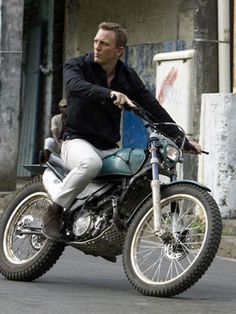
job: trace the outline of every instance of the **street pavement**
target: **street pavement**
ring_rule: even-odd
[[[0,275],[0,314],[47,314],[55,313],[59,314],[63,313],[70,314],[74,313],[83,314],[142,314],[160,314],[158,313],[177,314],[181,313],[196,314],[219,314],[223,313],[232,314],[236,313],[236,261],[233,259],[228,259],[217,257],[207,272],[195,285],[185,292],[175,297],[169,298],[160,298],[143,296],[136,292],[131,286],[125,276],[122,265],[121,258],[119,258],[118,263],[114,264],[97,257],[87,256],[81,252],[68,247],[63,254],[61,258],[53,268],[46,274],[36,281],[31,283],[9,281]]]

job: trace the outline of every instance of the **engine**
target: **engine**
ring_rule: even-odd
[[[74,217],[73,228],[72,226],[74,236],[80,241],[84,241],[95,237],[102,233],[106,228],[110,226],[113,214],[111,199],[109,198],[106,202],[102,201],[104,202],[98,206],[103,208],[99,210],[97,206],[95,209],[91,209],[86,208],[82,209],[77,213],[76,213]]]

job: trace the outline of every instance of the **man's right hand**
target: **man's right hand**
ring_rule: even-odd
[[[113,104],[117,106],[121,109],[122,109],[124,105],[127,105],[131,107],[132,108],[136,108],[135,104],[133,104],[133,103],[125,94],[115,91],[111,91],[110,95],[112,99],[113,98],[114,98],[113,103]]]

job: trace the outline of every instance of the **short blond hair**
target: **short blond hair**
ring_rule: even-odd
[[[122,28],[119,24],[110,22],[102,22],[101,24],[100,22],[98,29],[106,30],[110,31],[114,31],[114,32],[116,36],[116,46],[119,47],[125,47],[127,43],[127,37],[125,29]]]

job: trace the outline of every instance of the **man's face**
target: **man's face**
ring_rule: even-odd
[[[94,39],[94,61],[102,65],[103,66],[107,65],[112,64],[117,61],[124,50],[124,47],[116,47],[116,37],[114,32],[101,29],[97,32],[97,33]]]

